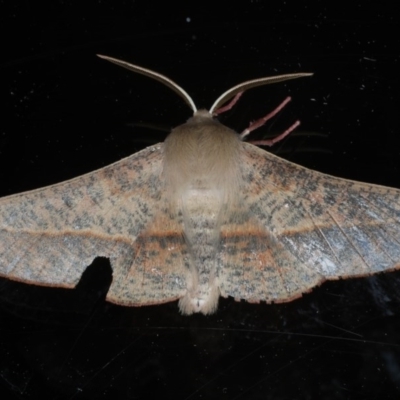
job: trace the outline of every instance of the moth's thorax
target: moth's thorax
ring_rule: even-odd
[[[164,172],[167,186],[175,193],[180,193],[189,189],[212,190],[220,191],[223,197],[230,196],[238,187],[240,174],[239,169],[239,155],[241,142],[237,133],[221,124],[212,118],[211,114],[204,110],[200,110],[184,124],[174,128],[164,143]]]

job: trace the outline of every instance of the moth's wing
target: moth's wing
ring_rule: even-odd
[[[312,289],[316,285],[326,280],[370,275],[378,272],[400,268],[400,190],[337,178],[307,169],[274,156],[248,143],[243,143],[241,161],[244,183],[242,204],[222,230],[222,247],[220,265],[225,264],[225,269],[219,268],[219,274],[221,294],[256,302],[261,300],[279,302],[289,301]]]
[[[185,245],[180,224],[169,215],[162,173],[162,144],[146,149],[109,166],[66,182],[0,199],[0,276],[35,284],[52,286],[75,287],[85,269],[97,256],[109,257],[113,271],[113,280],[106,300],[125,305],[138,305],[162,303],[182,297],[185,292]]]

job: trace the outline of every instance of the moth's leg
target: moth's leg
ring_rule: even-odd
[[[213,112],[213,115],[218,115],[223,113],[231,109],[237,102],[243,93],[243,91],[238,93],[237,93],[233,99],[226,105],[222,107],[219,108]]]
[[[289,96],[277,107],[272,111],[265,116],[251,123],[248,128],[243,131],[240,135],[240,138],[243,139],[251,132],[257,129],[262,126],[284,108],[287,104],[287,103],[291,101],[291,97]],[[271,140],[260,141],[256,144],[262,144],[270,146],[278,141],[283,139],[286,136],[294,129],[299,125],[299,121],[296,121],[290,128],[277,137]],[[249,142],[255,144],[257,142]]]
[[[262,145],[271,146],[285,138],[288,135],[296,128],[300,125],[300,121],[298,120],[294,123],[287,129],[282,133],[276,137],[272,139],[268,140],[250,141],[248,142],[255,145]]]

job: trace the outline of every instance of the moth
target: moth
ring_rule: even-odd
[[[249,131],[264,123],[269,116],[254,124],[241,135],[218,122],[214,116],[232,106],[243,91],[256,86],[309,75],[295,74],[253,80],[237,85],[220,96],[209,111],[197,109],[189,95],[178,85],[163,75],[141,67],[108,57],[100,56],[111,62],[162,82],[181,96],[194,111],[193,117],[173,130],[164,142],[147,148],[114,164],[65,182],[0,199],[0,276],[33,284],[71,288],[77,284],[85,268],[98,256],[109,257],[113,272],[112,283],[107,295],[107,301],[127,306],[153,305],[178,300],[181,314],[203,313],[210,314],[216,311],[220,295],[250,302],[280,303],[294,300],[326,280],[363,276],[400,267],[400,190],[342,179],[310,170],[279,158],[243,140]]]

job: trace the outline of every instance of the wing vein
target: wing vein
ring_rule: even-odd
[[[343,267],[343,266],[338,256],[323,232],[317,224],[314,219],[312,215],[312,214],[309,213],[306,208],[303,207],[303,208],[309,216],[312,221],[315,228],[322,238],[326,243],[334,256],[336,260],[341,267]]]
[[[364,257],[359,250],[355,245],[350,238],[344,231],[334,217],[329,211],[330,210],[326,210],[327,214],[329,215],[348,242],[354,250],[358,255],[364,264],[370,270],[371,268],[369,264],[366,261]]]

